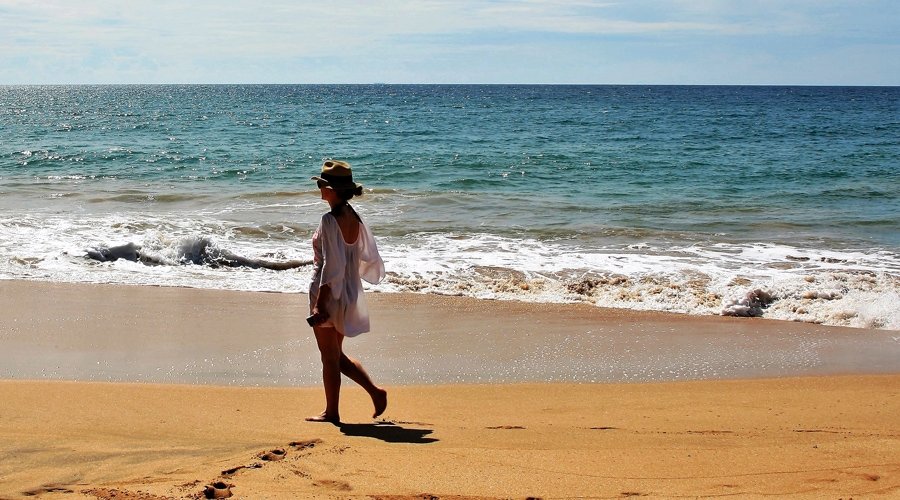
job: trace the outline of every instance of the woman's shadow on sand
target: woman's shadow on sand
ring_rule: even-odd
[[[418,429],[406,428],[389,421],[382,421],[371,423],[343,423],[337,424],[340,430],[344,435],[376,438],[386,442],[395,443],[400,443],[423,444],[437,442],[438,438],[426,437],[434,431],[427,429]]]

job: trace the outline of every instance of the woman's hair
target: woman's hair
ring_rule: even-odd
[[[344,201],[348,201],[355,196],[361,196],[363,193],[363,188],[360,184],[354,188],[342,189],[335,190],[335,192],[340,199]]]

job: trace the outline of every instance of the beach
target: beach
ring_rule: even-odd
[[[73,284],[1,281],[0,373],[0,498],[202,498],[208,485],[239,498],[584,498],[710,496],[823,498],[891,497],[900,491],[899,432],[900,355],[897,331],[845,328],[751,318],[706,317],[608,309],[576,304],[540,304],[412,294],[369,294],[374,330],[344,344],[349,354],[360,357],[375,379],[389,388],[389,408],[381,420],[372,421],[370,403],[362,390],[345,380],[340,427],[302,421],[322,408],[315,346],[304,323],[306,295],[138,286]]]

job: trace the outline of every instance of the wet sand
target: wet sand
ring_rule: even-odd
[[[838,328],[754,319],[716,318],[606,310],[576,305],[525,304],[415,295],[370,295],[374,330],[345,344],[391,392],[385,420],[371,421],[371,403],[360,388],[344,382],[341,427],[302,421],[323,407],[315,346],[303,324],[305,295],[0,281],[0,426],[0,498],[196,498],[216,482],[239,498],[572,498],[783,495],[800,498],[892,497],[900,494],[900,332]]]
[[[345,341],[345,350],[361,359],[379,381],[391,384],[550,382],[631,382],[876,373],[900,373],[900,332],[835,327],[749,318],[705,317],[608,309],[576,304],[538,304],[410,294],[369,294],[373,332]],[[0,379],[15,379],[177,383],[254,386],[312,386],[320,383],[320,365],[313,337],[303,318],[307,315],[306,294],[255,293],[138,286],[80,285],[0,280]]]

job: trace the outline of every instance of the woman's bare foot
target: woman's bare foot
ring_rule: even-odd
[[[340,424],[340,418],[338,415],[330,416],[325,411],[320,414],[315,416],[306,417],[305,420],[311,422],[322,422],[336,424]]]
[[[373,396],[372,394],[372,399],[375,409],[373,416],[374,419],[383,414],[387,406],[387,391],[379,388]]]

